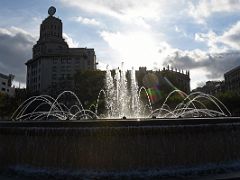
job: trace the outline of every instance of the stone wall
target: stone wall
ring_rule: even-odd
[[[19,165],[27,165],[39,168],[58,168],[82,170],[82,169],[112,171],[126,171],[155,169],[180,166],[186,166],[186,167],[211,163],[221,163],[234,160],[240,160],[240,123],[231,123],[184,125],[169,125],[171,126],[161,125],[149,126],[144,124],[137,126],[129,125],[126,121],[126,125],[121,125],[117,127],[110,126],[96,127],[0,127],[0,163],[1,168],[6,168]]]

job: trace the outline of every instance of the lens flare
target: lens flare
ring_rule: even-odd
[[[164,80],[175,90],[180,90],[178,88],[173,85],[170,81],[170,79],[169,81],[167,77],[164,77]],[[185,98],[185,94],[182,93],[182,91],[177,91],[179,95],[183,98]]]
[[[161,97],[161,93],[159,89],[159,86],[155,86],[155,87],[148,88],[147,91],[148,94],[152,103],[154,104],[154,103],[158,102]]]

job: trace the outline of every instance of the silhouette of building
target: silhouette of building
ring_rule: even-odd
[[[10,96],[14,96],[15,94],[15,88],[12,87],[12,82],[14,78],[14,75],[11,74],[7,75],[0,73],[0,93],[2,93],[6,94]]]
[[[225,82],[225,89],[229,91],[233,91],[240,92],[240,66],[237,67],[229,71],[224,74]]]
[[[176,68],[170,68],[169,65],[166,69],[165,67],[161,70],[155,71],[151,70],[147,70],[147,68],[145,67],[140,67],[138,71],[136,71],[136,74],[138,81],[139,86],[144,86],[148,88],[154,87],[158,86],[159,89],[167,92],[167,93],[175,89],[179,89],[185,92],[185,93],[189,93],[190,91],[190,75],[189,71],[186,71],[180,70]]]
[[[207,81],[205,85],[201,87],[198,87],[192,91],[195,92],[202,92],[208,94],[214,95],[220,92],[224,92],[225,88],[225,84],[224,81]]]
[[[40,36],[38,42],[33,46],[32,53],[32,58],[25,63],[27,67],[27,90],[32,93],[42,94],[45,93],[53,95],[58,93],[64,90],[71,90],[73,87],[73,78],[76,71],[81,70],[96,70],[96,57],[94,49],[82,48],[70,48],[63,38],[62,35],[63,28],[62,21],[54,16],[56,11],[55,7],[50,7],[48,11],[49,16],[43,21],[40,27]]]
[[[229,71],[224,74],[224,80],[222,81],[207,81],[205,85],[202,87],[198,87],[192,91],[194,91],[194,92],[198,91],[213,95],[215,95],[218,93],[229,91],[236,92],[240,92],[240,66],[238,66]]]
[[[179,89],[183,91],[188,94],[189,92],[190,94],[190,72],[188,71],[183,72],[185,71],[175,68],[171,68],[170,70],[169,65],[167,68],[163,68],[163,70],[159,71],[161,77],[163,78],[164,82],[167,82],[168,86],[170,86],[175,89]]]

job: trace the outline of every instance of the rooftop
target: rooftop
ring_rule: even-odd
[[[0,73],[0,78],[8,79],[10,77],[7,75],[3,75],[5,74]]]
[[[228,75],[234,72],[239,70],[240,72],[240,66],[238,66],[234,68],[224,74],[224,75]]]

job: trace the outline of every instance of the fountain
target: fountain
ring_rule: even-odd
[[[114,70],[114,77],[111,72],[107,67],[105,81],[105,88],[100,91],[97,99],[97,103],[92,105],[95,109],[95,112],[89,109],[85,109],[78,97],[72,91],[65,91],[58,95],[58,97],[54,99],[53,97],[46,95],[35,96],[28,99],[14,112],[11,119],[15,121],[38,120],[65,120],[98,119],[120,119],[124,117],[136,119],[142,118],[141,119],[154,117],[159,118],[168,118],[191,117],[208,117],[227,116],[231,116],[231,114],[225,105],[215,97],[211,95],[199,92],[195,92],[188,95],[182,91],[177,89],[173,90],[166,98],[161,107],[153,110],[150,95],[146,88],[144,87],[139,88],[136,80],[134,68],[130,72],[130,82],[127,83],[126,72],[123,67]],[[168,105],[168,99],[175,94],[179,94],[182,98],[182,102],[180,103],[172,110]],[[105,100],[106,114],[98,114],[99,100],[103,96]],[[74,100],[72,104],[65,104],[61,102],[62,97],[67,95],[68,97],[72,96]],[[140,97],[142,91],[146,95],[148,104],[144,105]],[[204,101],[213,103],[216,107],[213,109],[209,109],[204,103]],[[33,109],[32,111],[32,106],[37,106]]]
[[[240,125],[238,117],[228,117],[232,115],[220,100],[211,95],[198,92],[192,93],[188,95],[181,91],[176,89],[169,94],[160,108],[153,109],[150,96],[146,88],[139,88],[136,81],[134,68],[130,72],[130,83],[126,77],[127,72],[123,68],[114,70],[114,74],[107,68],[106,75],[106,87],[99,92],[97,103],[91,106],[96,110],[86,109],[76,95],[70,91],[64,91],[56,98],[47,95],[35,96],[28,99],[13,114],[11,122],[0,122],[0,140],[1,144],[0,153],[0,169],[7,169],[13,171],[32,169],[48,172],[54,170],[68,170],[79,173],[81,177],[90,174],[105,177],[118,175],[123,177],[128,176],[140,177],[144,174],[149,178],[155,173],[158,178],[163,172],[169,172],[183,168],[183,172],[192,168],[196,168],[201,172],[205,168],[207,172],[214,171],[226,162],[234,162],[240,160],[240,146],[239,142],[240,134]],[[182,102],[173,108],[168,106],[168,101],[175,93],[182,96]],[[106,114],[98,113],[99,101],[102,96],[105,100]],[[66,95],[71,97],[71,103],[64,104],[61,100]],[[210,102],[215,105],[215,109],[207,109],[206,101]],[[146,105],[141,101],[141,96],[144,92],[147,98]]]
[[[130,75],[131,77],[130,82],[130,86],[129,93],[127,88],[126,73],[122,67],[121,72],[119,69],[115,70],[115,77],[112,77],[111,72],[111,71],[107,69],[106,76],[106,104],[107,104],[106,108],[108,112],[107,115],[108,118],[120,118],[125,116],[130,117],[141,117],[140,113],[141,105],[139,100],[138,91],[138,86],[136,82],[134,69],[131,70]]]

